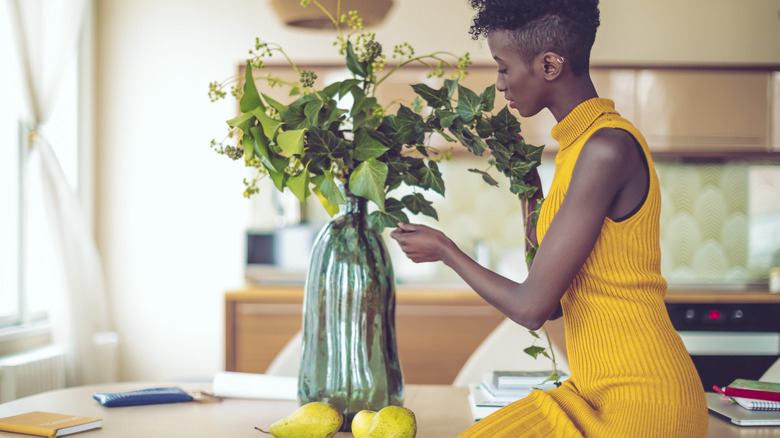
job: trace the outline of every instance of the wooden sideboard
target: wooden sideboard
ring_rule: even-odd
[[[396,327],[398,346],[405,382],[413,384],[451,384],[466,361],[483,340],[504,320],[504,316],[469,289],[456,287],[428,287],[398,286],[397,291]],[[275,357],[300,330],[302,325],[303,285],[252,285],[225,293],[225,370],[230,371],[264,373]],[[780,303],[780,295],[756,291],[670,290],[666,297],[666,303]],[[547,322],[544,326],[552,340],[565,356],[566,352],[563,319]]]
[[[398,347],[405,382],[412,384],[451,384],[466,361],[484,339],[505,317],[469,289],[451,289],[399,286],[396,292],[396,326]],[[230,371],[263,373],[279,352],[302,327],[303,286],[250,286],[244,289],[229,291],[225,294],[226,326],[226,370]]]

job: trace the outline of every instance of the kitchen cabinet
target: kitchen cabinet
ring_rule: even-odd
[[[771,140],[770,151],[775,152],[780,152],[780,72],[774,72],[772,75],[772,102],[771,127],[772,133]]]
[[[396,290],[396,326],[399,354],[405,382],[412,384],[451,384],[466,361],[481,342],[504,320],[504,316],[470,290],[455,288],[437,288],[402,286]],[[229,291],[225,293],[226,329],[225,369],[229,371],[263,373],[279,352],[302,327],[303,286],[270,286],[249,286],[244,289]],[[554,342],[563,338],[562,319],[549,328]]]
[[[677,153],[682,156],[724,154],[761,154],[780,151],[780,67],[727,67],[677,66],[673,67],[611,66],[593,65],[590,70],[591,77],[600,96],[614,100],[617,111],[637,126],[647,140],[651,150],[672,157]],[[408,66],[397,71],[377,89],[376,97],[380,103],[395,111],[399,103],[409,106],[416,96],[410,85],[423,82],[434,88],[440,87],[442,79],[427,77],[429,70],[415,66]],[[545,145],[546,154],[553,154],[559,145],[551,138],[550,131],[557,122],[548,110],[529,117],[518,117],[525,140],[534,145]],[[496,66],[481,64],[470,66],[468,75],[460,82],[478,93],[496,82]],[[351,74],[343,67],[321,66],[303,66],[318,73],[320,80],[326,83],[348,78]],[[291,80],[295,80],[289,67],[267,66],[265,72]],[[448,150],[455,145],[434,137],[430,145]],[[503,108],[507,102],[498,90],[495,101],[496,110]],[[278,88],[267,92],[274,98],[285,99]],[[456,155],[469,155],[465,150],[455,147]]]
[[[637,72],[636,84],[637,110],[636,125],[641,130],[653,151],[699,151],[764,152],[768,150],[770,127],[770,72],[762,71],[650,69],[642,69]]]

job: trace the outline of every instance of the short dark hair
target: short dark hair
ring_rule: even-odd
[[[595,40],[596,30],[600,23],[599,19],[598,0],[469,0],[469,4],[477,11],[469,32],[475,40],[488,35],[493,30],[510,30],[512,41],[530,64],[536,56],[546,51],[555,51],[569,60],[574,75],[581,75],[589,69],[591,47]]]

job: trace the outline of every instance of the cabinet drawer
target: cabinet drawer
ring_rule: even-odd
[[[451,384],[471,354],[487,336],[505,317],[471,291],[458,291],[451,293],[442,293],[398,290],[397,294],[396,317],[396,332],[400,359],[405,382],[411,384]],[[256,288],[246,291],[226,294],[226,370],[242,372],[263,373],[287,343],[302,328],[302,287],[283,290]]]

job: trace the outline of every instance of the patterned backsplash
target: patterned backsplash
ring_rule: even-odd
[[[715,284],[722,285],[744,285],[766,283],[769,269],[780,264],[780,166],[745,163],[707,164],[675,162],[657,162],[656,166],[662,190],[661,237],[662,273],[670,284],[681,285]],[[474,160],[458,159],[443,164],[447,187],[446,200],[438,199],[433,202],[439,213],[440,222],[419,218],[414,219],[441,229],[464,249],[492,268],[511,278],[519,280],[525,277],[522,228],[522,211],[516,197],[509,192],[505,184],[498,188],[491,187],[481,181],[479,176],[467,171],[469,167],[485,168],[484,163]],[[414,281],[429,276],[455,278],[448,268],[441,266],[410,266],[391,242],[390,248],[401,279],[408,275]],[[545,186],[549,186],[554,168],[553,164],[544,164],[540,172]]]
[[[662,273],[671,285],[689,285],[712,284],[740,287],[744,285],[765,285],[771,267],[780,265],[780,165],[743,162],[711,163],[659,161],[656,166],[661,184],[662,196],[661,231]],[[460,157],[440,164],[446,183],[446,199],[426,192],[426,197],[433,202],[439,216],[439,221],[420,216],[410,219],[442,230],[464,250],[484,264],[510,278],[521,281],[527,274],[524,264],[522,214],[519,201],[510,192],[504,179],[498,188],[486,185],[478,174],[468,172],[469,168],[487,169],[486,163],[481,160]],[[440,282],[458,279],[452,271],[438,263],[414,264],[406,258],[392,239],[387,240],[399,282]],[[314,200],[306,209],[306,216],[311,221],[324,223],[328,218]],[[551,181],[554,165],[549,160],[539,168],[545,190]]]

